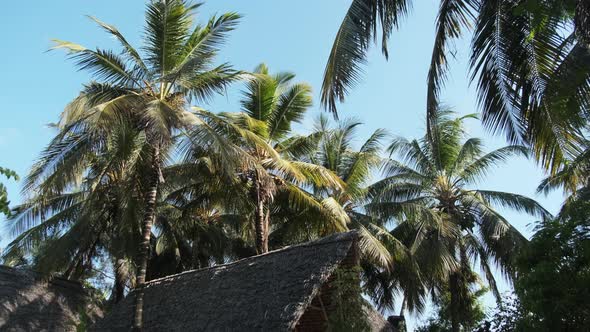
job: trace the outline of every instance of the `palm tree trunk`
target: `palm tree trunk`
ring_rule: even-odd
[[[151,230],[155,216],[156,199],[160,177],[160,148],[157,144],[153,149],[151,172],[149,180],[149,184],[145,194],[145,210],[142,227],[143,238],[139,249],[139,269],[136,278],[135,301],[133,327],[133,331],[141,331],[143,324],[143,317],[144,289],[147,269],[147,265],[151,234]]]
[[[265,216],[264,223],[264,237],[263,246],[264,252],[268,252],[269,250],[269,236],[270,210],[270,206],[268,206],[267,209]]]
[[[450,298],[451,328],[452,332],[460,332],[459,319],[459,303],[458,299],[460,291],[458,285],[459,280],[458,279],[459,277],[457,272],[452,272],[449,278],[449,282]]]
[[[265,231],[264,200],[260,182],[257,179],[255,184],[256,196],[255,219],[255,234],[256,232],[255,241],[257,255],[268,252],[268,244],[265,245],[267,242]]]

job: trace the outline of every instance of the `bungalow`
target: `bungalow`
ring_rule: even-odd
[[[336,286],[337,271],[355,271],[359,263],[358,234],[354,232],[333,235],[316,241],[289,247],[222,265],[177,274],[148,282],[145,289],[144,306],[144,331],[325,331],[328,327],[331,315],[343,309],[334,298]],[[132,292],[90,330],[96,331],[128,331],[132,323],[134,297]],[[392,325],[368,303],[360,299],[367,329],[373,331],[395,331]]]
[[[388,321],[357,293],[348,293],[341,291],[349,285],[355,292],[359,290],[358,269],[359,259],[358,234],[354,232],[336,234],[316,241],[289,247],[222,265],[181,273],[150,281],[146,284],[144,302],[144,331],[326,331],[330,326],[334,330],[334,317],[339,317],[340,327],[353,323],[350,319],[362,319],[362,328],[353,330],[396,331],[399,318],[393,317]],[[79,283],[56,277],[46,280],[34,272],[0,266],[0,331],[76,331],[88,328],[92,331],[129,331],[132,323],[134,298],[133,291],[103,318],[99,308],[91,303],[86,290]],[[347,302],[345,298],[353,298],[355,302]],[[345,281],[343,276],[353,276]]]

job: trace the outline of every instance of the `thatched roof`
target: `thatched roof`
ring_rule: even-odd
[[[31,271],[0,266],[0,331],[76,331],[76,327],[81,324],[92,324],[95,318],[102,315],[100,310],[89,303],[86,290],[79,283],[60,278],[51,278],[48,282],[38,274]]]
[[[146,286],[144,303],[144,331],[191,331],[250,330],[279,331],[294,330],[302,317],[328,280],[335,269],[343,265],[358,265],[358,233],[350,232],[333,235],[320,240],[286,248],[223,265],[183,273],[151,281]],[[113,308],[112,312],[94,326],[94,330],[125,331],[129,329],[133,315],[133,305],[134,297],[132,293]],[[374,324],[376,332],[390,330],[390,325],[373,308],[367,308],[367,315]]]

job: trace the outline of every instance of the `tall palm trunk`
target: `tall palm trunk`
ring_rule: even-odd
[[[459,332],[460,330],[459,314],[460,310],[460,292],[461,290],[459,285],[460,281],[461,267],[456,268],[458,269],[453,269],[450,273],[448,279],[449,284],[450,300],[450,308],[451,330],[453,332]],[[459,247],[459,260],[461,257],[461,246],[457,241],[453,241],[452,250],[453,256],[456,256],[457,246]],[[460,225],[461,218],[457,216],[451,204],[448,204],[448,213],[455,216],[454,220],[458,220]]]
[[[256,235],[255,239],[256,245],[256,250],[257,254],[260,254],[268,252],[268,241],[266,231],[266,221],[264,211],[265,200],[263,190],[262,190],[260,181],[256,178],[255,187],[256,192],[255,223],[255,229]]]
[[[141,331],[143,324],[143,310],[144,290],[146,275],[151,233],[151,229],[154,221],[155,215],[156,200],[160,175],[160,148],[157,144],[153,149],[152,161],[150,178],[148,179],[149,183],[145,195],[145,210],[142,227],[143,236],[139,252],[139,269],[137,273],[136,280],[135,301],[133,327],[133,331]]]
[[[451,321],[451,328],[452,332],[460,332],[459,313],[460,310],[459,305],[459,291],[460,293],[459,284],[459,272],[452,272],[449,278],[450,301]]]
[[[264,238],[263,245],[265,252],[269,252],[269,238],[270,210],[270,204],[267,204],[267,209],[265,214],[264,223],[264,228],[263,230],[265,235]],[[268,203],[268,198],[264,201]]]

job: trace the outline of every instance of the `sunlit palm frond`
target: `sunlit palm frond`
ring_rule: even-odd
[[[115,26],[106,23],[92,16],[87,16],[92,20],[100,26],[106,31],[117,39],[123,48],[125,53],[132,61],[137,68],[133,70],[135,72],[133,76],[139,78],[146,78],[150,74],[148,69],[144,63],[139,53],[126,39],[119,31]]]
[[[168,72],[165,78],[168,81],[174,82],[177,78],[187,76],[192,76],[194,72],[199,72],[206,68],[210,60],[214,58],[218,51],[220,46],[224,43],[228,33],[234,30],[241,16],[236,13],[226,13],[218,17],[211,17],[208,23],[203,27],[197,26],[186,40],[175,60],[175,67]]]
[[[288,163],[292,166],[291,168],[298,171],[298,173],[303,174],[306,184],[315,186],[317,188],[328,187],[337,190],[345,190],[346,185],[342,179],[336,174],[330,170],[322,166],[304,162],[296,161],[292,161]]]
[[[388,271],[393,265],[393,261],[392,256],[388,248],[384,245],[384,241],[381,240],[379,234],[374,235],[362,225],[359,225],[355,227],[360,234],[359,247],[363,259],[371,263],[385,271]]]
[[[475,29],[471,62],[473,74],[472,78],[478,80],[478,98],[483,110],[483,123],[495,132],[503,132],[511,143],[530,143],[537,158],[544,167],[554,171],[568,154],[569,141],[576,131],[581,109],[573,107],[569,113],[560,103],[569,98],[573,102],[588,85],[588,80],[581,76],[571,81],[558,79],[563,73],[559,68],[570,52],[572,47],[563,32],[569,26],[559,11],[554,9],[553,2],[539,3],[534,10],[524,10],[518,2],[502,1],[487,1],[482,4]],[[554,100],[560,84],[574,84],[556,100]],[[556,81],[562,82],[555,85]]]
[[[396,28],[409,9],[410,2],[406,0],[353,0],[344,18],[336,35],[325,70],[322,86],[321,101],[323,106],[336,115],[337,109],[336,104],[343,101],[349,89],[355,85],[360,79],[362,66],[366,60],[366,53],[373,39],[377,39],[378,35],[377,30],[381,26],[381,37],[382,51],[387,58],[387,41],[393,29]]]
[[[76,61],[76,65],[82,70],[87,70],[98,79],[106,82],[123,85],[134,84],[140,84],[127,66],[125,61],[117,54],[112,51],[98,49],[95,51],[90,50],[80,45],[66,41],[54,40],[55,45],[51,49],[66,49],[69,55]]]
[[[475,16],[475,11],[479,5],[475,1],[471,0],[443,0],[440,4],[436,22],[436,31],[429,72],[428,71],[427,86],[427,133],[431,136],[436,127],[430,120],[435,119],[435,113],[438,109],[440,91],[444,86],[448,69],[448,56],[451,52],[449,42],[455,39],[460,38],[465,30],[471,27],[471,23]]]
[[[213,68],[203,71],[193,71],[176,79],[175,82],[178,86],[178,91],[187,95],[190,101],[194,101],[205,102],[210,101],[215,94],[223,94],[231,83],[235,82],[241,78],[242,73],[233,69],[229,64],[223,64]]]
[[[551,191],[561,188],[568,193],[574,194],[581,188],[586,186],[588,170],[590,167],[590,149],[586,148],[587,144],[583,144],[584,151],[580,153],[572,160],[564,164],[559,171],[542,180],[537,189],[537,192],[547,194]]]
[[[80,183],[82,174],[88,162],[93,158],[91,142],[88,140],[88,136],[83,134],[64,137],[56,137],[42,153],[41,156],[31,169],[30,173],[25,177],[22,189],[23,196],[32,196],[37,193],[43,194],[52,193],[59,193],[73,183]]]
[[[468,194],[472,194],[477,196],[481,196],[482,199],[493,204],[505,207],[517,211],[527,213],[527,214],[541,218],[550,218],[553,216],[538,203],[534,200],[524,196],[516,194],[496,191],[484,190],[473,190],[468,192]]]
[[[417,140],[408,141],[406,138],[396,137],[391,143],[387,149],[387,152],[391,155],[400,155],[402,163],[407,163],[407,165],[415,169],[419,172],[425,174],[433,174],[436,170],[436,166],[433,162],[433,160],[429,154],[423,148]]]
[[[64,110],[60,115],[60,120],[57,126],[60,130],[70,130],[66,127],[84,122],[98,106],[117,99],[117,98],[131,94],[132,90],[112,84],[95,82],[91,82],[86,84],[78,96],[66,106]]]
[[[509,146],[503,147],[488,153],[461,168],[464,168],[458,172],[458,176],[467,183],[480,180],[485,177],[492,167],[496,167],[499,163],[507,161],[511,156],[523,156],[527,157],[529,153],[526,147],[518,145]]]
[[[258,73],[254,73],[247,83],[246,89],[243,93],[243,97],[241,101],[243,111],[251,117],[263,121],[267,121],[272,113],[276,103],[277,90],[280,83],[271,76],[267,74]]]
[[[15,207],[12,214],[8,219],[6,227],[7,232],[13,236],[19,237],[30,229],[37,227],[40,229],[56,228],[59,223],[70,223],[74,221],[79,208],[84,201],[86,193],[81,192],[62,194],[51,197],[43,197],[35,198],[20,205]],[[56,217],[50,220],[46,218],[62,213]],[[14,243],[20,242],[15,240]]]
[[[268,134],[270,139],[274,141],[278,141],[285,137],[291,130],[291,124],[300,122],[308,108],[312,106],[312,95],[311,86],[301,83],[290,86],[283,94],[281,94],[276,103],[276,107],[269,116],[268,122],[269,132]]]
[[[192,4],[183,0],[173,0],[161,1],[151,1],[146,8],[145,44],[144,49],[146,53],[146,63],[154,74],[163,77],[172,71],[179,63],[179,53],[183,51],[185,43],[191,27],[194,11],[202,4]]]
[[[279,142],[275,145],[275,149],[282,155],[286,155],[291,159],[299,159],[303,160],[313,154],[317,149],[318,145],[324,134],[323,132],[313,132],[312,134],[303,136],[304,135],[294,135],[286,139]]]
[[[449,171],[453,174],[455,174],[457,170],[461,170],[469,164],[481,156],[483,152],[483,144],[481,139],[477,138],[470,138],[465,141],[461,147],[453,164],[451,169]]]

